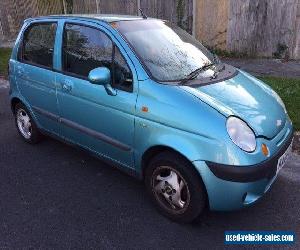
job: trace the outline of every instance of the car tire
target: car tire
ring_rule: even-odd
[[[163,152],[152,158],[145,171],[145,183],[147,191],[155,205],[162,214],[174,221],[181,223],[190,223],[202,214],[207,204],[207,196],[205,187],[200,176],[194,168],[192,164],[182,156],[174,152]]]
[[[19,104],[16,104],[14,112],[15,116],[15,123],[18,131],[23,140],[28,143],[33,144],[40,142],[42,135],[39,130],[31,116],[29,111],[28,110],[22,103],[17,103]]]

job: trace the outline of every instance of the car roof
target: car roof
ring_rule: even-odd
[[[144,19],[140,16],[126,15],[103,14],[68,14],[64,15],[56,15],[42,16],[30,18],[29,18],[24,21],[37,20],[56,18],[66,19],[71,18],[90,19],[98,20],[110,23],[110,22],[125,21],[139,20],[143,20]]]

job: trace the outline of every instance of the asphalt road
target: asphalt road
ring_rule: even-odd
[[[291,159],[281,172],[279,177],[268,194],[252,207],[239,211],[223,213],[218,212],[206,212],[202,218],[196,223],[188,225],[180,225],[172,222],[158,214],[150,202],[141,183],[115,169],[108,166],[84,152],[49,138],[37,145],[33,146],[25,144],[20,138],[17,133],[10,110],[7,96],[8,90],[0,87],[0,249],[95,249],[117,249],[121,248],[140,249],[207,249],[224,248],[224,230],[291,230],[296,232],[297,238],[296,244],[287,248],[300,249],[299,239],[300,233],[300,156],[293,155]],[[236,249],[242,248],[238,245]]]
[[[300,60],[294,60],[286,61],[279,59],[269,59],[259,58],[255,59],[243,58],[222,58],[222,61],[229,64],[239,68],[256,76],[270,76],[279,77],[296,78],[300,78]]]

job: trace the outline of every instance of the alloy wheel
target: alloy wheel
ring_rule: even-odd
[[[187,183],[180,173],[172,167],[168,166],[160,166],[153,172],[152,177],[152,190],[156,199],[162,207],[163,207],[171,213],[175,214],[179,214],[184,213],[189,205],[190,199],[190,194]]]
[[[18,109],[17,114],[17,125],[20,132],[25,139],[30,139],[30,138],[32,134],[32,127],[30,118],[26,111],[23,109]]]

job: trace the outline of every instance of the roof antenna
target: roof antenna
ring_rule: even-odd
[[[147,19],[148,18],[146,14],[145,16],[145,14],[141,8],[139,8],[139,10],[141,14],[141,17],[142,15],[143,19]]]

